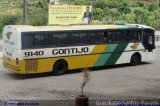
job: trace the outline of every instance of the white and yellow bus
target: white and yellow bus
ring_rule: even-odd
[[[28,74],[37,73],[52,72],[58,75],[65,74],[68,70],[85,68],[86,67],[96,67],[100,66],[127,63],[131,63],[132,65],[136,65],[143,61],[147,62],[153,60],[154,54],[155,45],[154,36],[155,31],[152,27],[141,25],[126,24],[128,25],[94,25],[60,26],[41,26],[9,25],[4,27],[3,36],[3,63],[5,68],[19,74]]]

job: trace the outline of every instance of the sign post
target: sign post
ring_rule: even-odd
[[[24,25],[28,24],[29,20],[28,19],[28,0],[23,0],[23,23]]]

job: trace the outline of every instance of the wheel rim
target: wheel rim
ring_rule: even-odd
[[[133,63],[136,64],[138,63],[138,61],[137,57],[134,57],[133,59]]]
[[[61,61],[62,62],[57,62],[54,68],[54,71],[55,75],[61,75],[65,73],[67,69],[67,67],[66,63]]]
[[[64,69],[64,65],[63,64],[59,64],[57,67],[58,72],[59,71],[63,71]]]
[[[136,56],[135,55],[132,59],[132,64],[135,65],[139,64],[139,58]]]

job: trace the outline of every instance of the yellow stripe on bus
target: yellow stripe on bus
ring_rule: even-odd
[[[38,73],[49,72],[53,70],[54,63],[58,60],[62,59],[67,61],[68,65],[68,68],[69,70],[74,69],[78,69],[86,67],[93,67],[98,59],[102,54],[100,53],[103,53],[107,46],[108,45],[96,45],[91,54],[83,55],[74,56],[58,57],[54,57],[37,59],[21,60],[20,59],[19,64],[18,66],[20,70],[17,71],[17,73],[25,74],[28,73]],[[6,57],[4,57],[4,61],[7,63],[10,63],[8,62]],[[15,60],[11,59],[10,61],[14,61],[12,64],[15,66]],[[10,71],[11,66],[10,68],[8,68]],[[16,72],[15,70],[12,71]],[[7,66],[6,67],[7,69]]]

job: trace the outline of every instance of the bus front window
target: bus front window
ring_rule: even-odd
[[[144,30],[143,35],[143,41],[144,47],[149,51],[153,51],[151,50],[155,49],[154,38],[154,31],[152,30]]]

